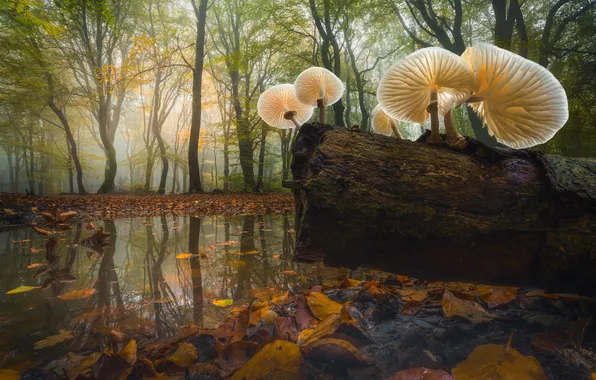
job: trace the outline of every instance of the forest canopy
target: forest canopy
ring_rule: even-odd
[[[527,58],[550,70],[565,88],[569,103],[569,120],[551,141],[536,148],[549,153],[585,157],[596,155],[596,0],[120,0],[0,0],[0,190],[41,194],[98,192],[277,191],[289,177],[290,145],[297,131],[270,127],[256,114],[259,95],[274,84],[293,83],[299,73],[311,66],[323,66],[340,78],[346,87],[342,98],[328,109],[327,122],[340,126],[357,126],[363,132],[371,131],[371,112],[377,104],[376,91],[379,79],[396,61],[423,47],[438,46],[459,55],[475,42],[488,42]],[[457,131],[491,145],[496,144],[473,111],[465,106],[453,110]],[[418,124],[400,123],[399,129],[404,138],[415,139],[423,132]]]

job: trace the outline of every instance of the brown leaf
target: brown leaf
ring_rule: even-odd
[[[67,211],[69,212],[64,212],[58,215],[58,222],[62,223],[66,223],[67,222],[75,216],[77,215],[77,212],[73,211]]]
[[[322,293],[318,292],[311,292],[306,293],[306,298],[307,304],[311,311],[314,316],[320,320],[324,319],[328,316],[332,314],[340,314],[343,305],[330,299]]]
[[[486,311],[479,305],[471,301],[463,300],[457,298],[450,291],[445,291],[442,301],[442,306],[445,316],[448,318],[455,316],[459,316],[464,318],[475,324],[485,322],[492,320],[494,316]]]
[[[228,375],[234,372],[247,363],[257,352],[259,348],[259,344],[242,340],[230,344],[221,351],[218,356],[218,364]]]
[[[295,312],[296,322],[299,330],[310,329],[317,325],[318,321],[317,319],[313,317],[306,303],[306,298],[301,294],[296,296],[295,308],[296,308]]]
[[[303,347],[315,342],[316,341],[327,335],[333,334],[338,329],[342,322],[340,314],[330,314],[321,322],[317,326],[312,329],[305,329],[299,333],[297,340],[297,344],[299,347]]]
[[[417,368],[412,368],[395,373],[394,375],[386,380],[453,380],[453,377],[446,372],[439,370],[425,368],[421,367]]]
[[[293,342],[296,342],[298,337],[298,331],[294,317],[277,317],[274,321],[274,333],[279,339],[286,340]]]
[[[53,234],[53,232],[46,230],[43,229],[36,226],[32,226],[33,229],[38,233],[45,236],[49,236]]]
[[[492,293],[480,297],[483,301],[487,302],[489,308],[494,308],[503,305],[507,304],[515,299],[517,295],[518,288],[512,287],[508,287],[492,286]]]
[[[60,330],[60,333],[56,335],[50,336],[35,343],[34,348],[36,349],[40,349],[53,346],[66,340],[73,339],[72,332],[67,330]]]
[[[367,364],[366,360],[358,350],[352,344],[345,340],[333,338],[323,338],[312,343],[305,347],[305,355],[308,359],[323,361],[334,364],[357,365],[365,365]]]
[[[0,369],[0,379],[7,380],[19,380],[22,378],[21,377],[20,373],[14,370],[10,369]]]
[[[425,300],[428,296],[428,291],[424,290],[412,289],[407,288],[409,289],[397,289],[394,291],[401,295],[401,297],[404,302],[421,302]]]
[[[342,288],[347,288],[359,286],[361,283],[362,282],[354,279],[352,279],[346,278],[340,285],[339,287]]]
[[[256,380],[271,379],[300,380],[301,355],[299,348],[293,343],[282,340],[278,340],[264,347],[243,367],[232,376],[232,380]]]
[[[156,362],[156,367],[162,367],[167,366],[167,362],[171,363],[181,368],[188,367],[196,360],[198,359],[198,354],[196,349],[191,343],[181,342],[178,346],[175,352],[170,355],[164,359],[158,360]]]

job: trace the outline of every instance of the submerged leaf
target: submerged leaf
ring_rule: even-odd
[[[442,307],[446,317],[449,318],[455,316],[459,316],[467,319],[473,323],[480,323],[492,320],[494,316],[488,312],[478,304],[474,302],[460,299],[456,297],[449,291],[445,291],[442,301]]]
[[[40,288],[39,286],[20,286],[11,290],[6,293],[7,295],[11,294],[15,294],[28,292],[32,290]]]
[[[57,297],[58,299],[65,300],[69,300],[84,299],[89,297],[95,293],[95,289],[84,289],[82,290],[77,290],[65,293],[66,294],[58,295]]]
[[[297,344],[282,340],[278,340],[263,347],[245,366],[241,368],[232,376],[232,380],[250,380],[273,379],[296,380],[300,379],[301,354]]]
[[[188,259],[192,257],[193,255],[189,253],[180,253],[176,255],[176,259]]]
[[[7,380],[20,380],[21,378],[20,373],[14,370],[10,369],[0,369],[0,379]]]
[[[482,296],[481,299],[487,303],[489,308],[494,308],[499,306],[507,304],[515,299],[517,295],[518,288],[512,287],[507,287],[493,286],[492,293]]]
[[[333,338],[323,338],[312,343],[305,348],[306,355],[309,359],[324,361],[330,363],[335,363],[351,365],[367,365],[366,359],[362,355],[359,350],[346,340]]]
[[[452,369],[452,374],[455,380],[490,379],[515,380],[548,380],[539,362],[533,356],[525,356],[520,353],[508,345],[487,344],[476,347],[466,360],[457,364],[456,368]]]
[[[198,357],[197,350],[191,343],[181,342],[175,352],[167,358],[171,362],[181,367],[187,367],[191,365]]]
[[[446,372],[445,371],[419,367],[417,368],[412,368],[395,373],[394,375],[386,380],[453,380],[453,377]]]
[[[60,333],[56,335],[50,336],[46,338],[35,343],[34,348],[36,349],[40,349],[53,346],[66,340],[73,339],[72,332],[67,330],[60,330]]]
[[[48,265],[46,264],[38,263],[35,263],[31,264],[26,268],[31,269],[32,269],[40,267],[45,267]]]

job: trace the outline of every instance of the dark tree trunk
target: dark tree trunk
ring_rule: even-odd
[[[198,148],[201,124],[202,102],[202,76],[204,64],[206,15],[207,10],[208,0],[201,0],[197,8],[195,0],[191,0],[197,21],[195,65],[193,73],[193,81],[192,94],[193,92],[191,126],[188,153],[189,175],[190,175],[189,192],[203,192],[201,181],[198,153]]]
[[[59,119],[61,123],[64,128],[68,143],[70,156],[74,163],[77,176],[77,185],[79,194],[86,194],[87,192],[84,186],[83,180],[83,176],[82,167],[79,159],[77,147],[70,125],[66,116],[62,110],[54,104],[53,100],[50,99],[49,106]],[[72,175],[71,178],[71,193],[73,192],[72,187]],[[114,153],[115,156],[115,150]]]
[[[202,326],[203,322],[203,299],[202,278],[199,254],[199,242],[201,226],[201,219],[196,217],[190,217],[188,248],[190,254],[195,255],[190,259],[191,271],[191,276],[193,288],[193,309],[194,321],[197,326]]]
[[[268,130],[266,126],[262,125],[261,137],[260,146],[259,156],[258,169],[257,179],[254,191],[257,192],[263,191],[264,164],[265,156],[266,141]]]
[[[431,280],[457,280],[544,288],[560,292],[596,295],[596,161],[545,155],[530,151],[494,150],[470,138],[466,152],[458,152],[445,147],[342,130],[331,130],[318,124],[307,124],[302,127],[293,147],[293,186],[296,201],[297,259],[323,259],[328,263],[351,267],[365,265]]]

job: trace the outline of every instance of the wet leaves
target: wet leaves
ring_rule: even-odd
[[[176,255],[176,259],[182,260],[187,259],[189,259],[193,257],[194,256],[190,253],[180,253]]]
[[[445,315],[448,318],[455,316],[463,317],[473,323],[480,323],[492,320],[494,316],[488,312],[478,304],[474,302],[460,299],[456,297],[449,291],[445,291],[441,304]]]
[[[385,380],[453,380],[453,377],[446,372],[439,370],[432,369],[420,367],[418,368],[413,368],[402,371],[397,372],[391,377]]]
[[[327,318],[330,314],[340,314],[342,306],[341,304],[330,299],[324,294],[319,292],[311,292],[306,293],[306,300],[307,304],[311,311],[314,316],[320,320]]]
[[[346,340],[333,338],[322,338],[305,347],[306,357],[315,360],[355,366],[360,365],[366,365],[367,361],[362,355],[356,347]]]
[[[232,380],[254,380],[271,379],[300,380],[301,355],[297,344],[282,340],[278,340],[264,347],[243,367],[232,376]]]
[[[233,304],[233,300],[231,299],[222,299],[220,300],[213,300],[212,303],[214,305],[222,308],[231,306]]]
[[[84,289],[80,290],[77,290],[65,293],[57,296],[58,299],[66,301],[73,300],[84,299],[88,298],[94,294],[95,293],[95,289]]]
[[[38,286],[20,286],[11,290],[6,293],[7,295],[23,293],[29,292],[33,290],[41,288]]]
[[[533,356],[524,356],[509,345],[486,344],[475,348],[465,361],[461,362],[452,370],[453,378],[457,380],[488,379],[521,380],[549,380],[539,363]]]
[[[486,302],[489,308],[493,308],[501,306],[509,303],[515,299],[517,295],[518,288],[512,287],[505,287],[493,286],[491,294],[484,295],[480,298]]]
[[[54,346],[57,344],[73,338],[72,332],[68,330],[60,330],[59,334],[48,337],[35,343],[34,347],[36,350],[48,347]]]
[[[10,369],[0,369],[0,379],[7,380],[20,380],[21,378],[20,373],[17,371]]]
[[[130,365],[132,366],[136,363],[137,359],[137,344],[135,340],[131,340],[118,354]]]

